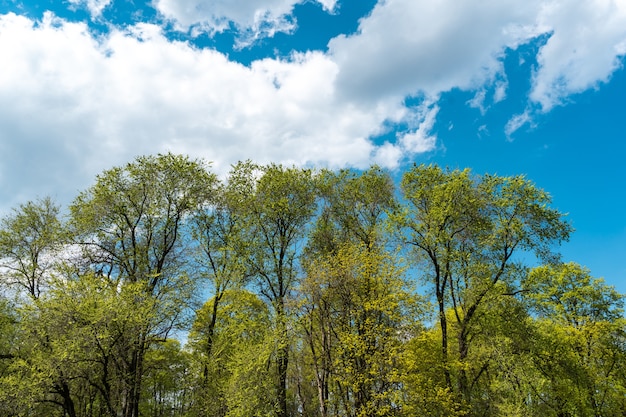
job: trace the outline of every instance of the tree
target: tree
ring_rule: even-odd
[[[307,266],[307,277],[302,286],[303,295],[301,324],[304,329],[318,388],[320,415],[341,415],[359,417],[400,415],[400,389],[402,380],[400,362],[403,352],[405,339],[412,338],[417,299],[407,288],[402,269],[395,262],[395,258],[384,252],[371,250],[362,243],[346,242],[336,252],[319,258]]]
[[[369,398],[375,395],[378,388],[366,384],[359,387],[359,400],[356,405],[351,401],[345,404],[345,399],[353,394],[352,388],[342,387],[343,395],[338,394],[336,386],[342,382],[337,376],[340,369],[344,369],[339,363],[339,351],[350,346],[348,334],[356,332],[350,325],[350,320],[359,320],[364,324],[372,313],[356,300],[374,302],[382,293],[374,289],[384,278],[379,275],[378,267],[371,264],[382,265],[388,258],[384,228],[387,212],[395,208],[394,186],[389,174],[377,167],[373,167],[361,173],[345,170],[339,172],[323,171],[318,181],[318,187],[322,198],[321,211],[311,231],[309,240],[304,252],[306,277],[299,287],[300,300],[298,304],[300,312],[300,323],[308,354],[304,355],[303,361],[311,365],[317,388],[317,400],[320,415],[325,416],[331,413],[330,407],[339,412],[338,403],[355,413],[365,412]],[[350,255],[372,267],[366,271],[358,270],[356,265],[346,263]],[[367,373],[371,363],[360,359],[358,363],[361,376]],[[392,280],[394,285],[389,290],[396,296],[399,281]],[[350,340],[361,343],[366,336],[362,334]],[[340,328],[345,332],[346,340],[337,339]]]
[[[336,173],[329,171],[323,171],[318,181],[319,192],[322,199],[322,211],[311,233],[311,238],[307,246],[307,256],[331,253],[347,241],[359,242],[372,249],[385,244],[385,235],[384,224],[388,212],[392,211],[397,205],[394,184],[389,174],[378,167],[374,166],[360,173],[348,170],[343,170]]]
[[[549,208],[550,196],[523,177],[502,177],[487,175],[472,178],[469,170],[446,171],[434,166],[416,166],[402,176],[401,188],[409,208],[393,216],[398,228],[405,233],[405,240],[422,270],[424,278],[433,285],[438,311],[438,319],[441,335],[442,370],[446,388],[455,393],[467,404],[471,404],[471,389],[481,377],[483,365],[475,369],[468,360],[476,319],[495,297],[505,297],[515,293],[516,284],[523,273],[525,267],[516,259],[515,254],[533,253],[543,259],[552,258],[552,245],[568,238],[571,229],[559,211]],[[457,347],[455,356],[459,364],[453,376],[451,365],[449,333],[452,329],[456,334]],[[449,325],[448,308],[453,314],[454,327]]]
[[[239,177],[235,174],[228,178],[226,184],[217,187],[211,205],[198,212],[192,223],[192,232],[199,249],[196,266],[196,273],[207,279],[210,283],[213,294],[209,318],[203,321],[207,326],[204,333],[207,339],[202,352],[197,352],[205,359],[204,370],[204,383],[207,383],[209,362],[211,359],[214,335],[221,301],[227,291],[241,287],[245,284],[249,274],[246,269],[247,243],[244,238],[245,234],[245,215],[240,209],[242,203],[248,195],[245,191],[252,188],[246,188],[246,183],[250,178],[239,173]]]
[[[209,201],[216,179],[203,162],[171,154],[141,157],[123,167],[112,168],[97,177],[96,184],[78,196],[70,208],[72,224],[76,243],[83,248],[84,267],[107,277],[119,291],[142,289],[136,296],[136,302],[140,305],[144,303],[153,307],[142,326],[124,335],[125,350],[122,362],[125,368],[124,377],[125,388],[122,413],[124,417],[138,417],[145,353],[153,343],[164,340],[181,319],[192,295],[194,282],[184,273],[185,245],[188,241],[183,235],[189,218]]]
[[[59,271],[65,240],[65,231],[59,215],[59,208],[49,197],[21,205],[1,221],[0,240],[0,265],[3,283],[16,292],[19,300],[17,308],[23,313],[28,311],[38,317],[37,306],[42,293],[50,288],[55,271]],[[58,404],[70,417],[75,415],[73,399],[70,395],[68,377],[61,372],[49,372],[49,380],[43,381],[41,372],[35,371],[40,367],[46,367],[41,358],[29,358],[27,354],[31,352],[30,347],[25,349],[8,353],[5,358],[11,362],[6,371],[18,375],[26,375],[28,383],[41,387],[40,383],[47,387],[51,397],[35,396],[44,400],[49,404]],[[13,393],[21,392],[23,398],[14,398],[16,405],[24,398],[32,398],[32,391],[26,388],[28,384],[17,384]],[[30,330],[23,326],[18,333],[22,345],[26,340],[33,341],[29,336]],[[50,351],[49,339],[38,339],[39,343],[45,351]],[[24,319],[18,316],[15,321],[23,325]],[[9,385],[19,380],[9,378]]]
[[[15,288],[19,291],[25,291],[26,295],[33,300],[39,298],[43,289],[47,285],[50,274],[53,270],[63,243],[63,226],[59,217],[59,207],[49,197],[40,200],[24,204],[0,221],[0,266],[3,270],[2,276],[4,283]]]
[[[197,313],[193,326],[189,334],[189,345],[198,369],[200,385],[204,384],[201,395],[195,398],[191,416],[261,416],[272,415],[277,410],[278,402],[274,388],[277,374],[269,367],[276,354],[271,314],[267,304],[255,294],[243,289],[232,289],[224,292],[216,316],[213,311],[214,302],[210,298]],[[207,349],[206,345],[211,340],[212,345],[211,361],[203,361],[203,355]],[[206,337],[213,317],[217,317],[217,321],[214,325],[212,339]]]
[[[614,288],[591,276],[589,270],[573,263],[543,265],[532,269],[523,281],[524,296],[537,316],[537,344],[534,356],[534,363],[541,375],[533,384],[533,400],[542,411],[543,415],[565,415],[569,412],[573,414],[595,416],[622,416],[626,408],[626,380],[621,370],[626,364],[625,335],[626,323],[623,316],[623,297]]]
[[[20,404],[19,399],[20,390],[16,389],[19,384],[14,372],[16,364],[19,360],[18,353],[21,340],[20,335],[19,317],[14,306],[5,297],[0,297],[0,414],[11,417],[22,414],[25,408]]]
[[[260,294],[270,303],[274,313],[277,346],[276,365],[278,380],[276,387],[278,402],[277,417],[284,417],[288,416],[287,387],[287,376],[289,360],[289,337],[287,301],[296,284],[300,270],[298,259],[304,243],[308,225],[316,210],[315,178],[311,170],[285,167],[272,164],[260,168],[249,163],[236,165],[230,177],[248,179],[240,183],[247,184],[246,190],[251,191],[247,198],[242,201],[241,207],[245,214],[247,235],[250,246],[247,266]]]
[[[181,349],[180,342],[175,339],[169,339],[162,343],[156,345],[146,353],[145,366],[144,400],[142,401],[140,411],[142,415],[153,417],[164,417],[187,416],[191,405],[193,381],[190,374],[191,355],[186,351]]]

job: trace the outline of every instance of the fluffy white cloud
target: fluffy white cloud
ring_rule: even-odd
[[[441,93],[456,88],[476,91],[476,95],[467,103],[485,113],[487,92],[493,90],[493,103],[505,100],[508,83],[502,60],[505,52],[542,35],[548,36],[546,43],[540,47],[531,85],[530,102],[535,103],[545,112],[567,100],[570,95],[595,87],[608,80],[613,72],[622,66],[626,48],[626,2],[617,0],[531,0],[524,2],[513,0],[489,0],[477,2],[448,0],[417,2],[411,0],[390,0],[379,3],[368,17],[362,20],[357,33],[350,36],[339,36],[329,42],[330,54],[338,65],[337,90],[352,100],[376,101],[383,97],[402,97],[414,94],[422,94],[435,100]],[[520,121],[532,123],[532,110],[515,116],[507,126],[505,134],[510,135],[521,126]]]
[[[584,91],[608,80],[613,72],[622,65],[622,58],[626,53],[626,2],[619,0],[563,0],[547,2],[538,17],[539,24],[552,35],[541,49],[537,58],[538,66],[533,81],[531,99],[541,105],[543,111],[549,111],[553,106],[561,104],[570,95]]]
[[[378,3],[368,18],[362,20],[357,34],[335,38],[329,44],[331,54],[339,66],[338,85],[349,96],[359,96],[364,100],[377,100],[383,96],[405,96],[409,94],[421,93],[433,97],[452,88],[473,89],[494,80],[503,69],[501,60],[507,47],[513,48],[539,34],[536,19],[541,3],[537,0],[531,0],[521,3],[516,0],[488,0],[477,2],[446,0],[431,1],[392,0]]]
[[[68,0],[70,4],[76,6],[85,7],[89,11],[93,18],[99,17],[102,13],[102,11],[112,3],[112,0]]]
[[[417,126],[408,132],[402,133],[398,135],[398,145],[403,150],[402,154],[409,156],[430,151],[435,148],[436,141],[436,137],[431,134],[433,128],[436,120],[436,116],[439,110],[439,107],[430,103],[426,102],[415,111],[411,113],[411,118],[413,123],[409,123]]]
[[[238,39],[240,47],[246,46],[259,38],[271,37],[278,32],[290,32],[294,30],[296,25],[291,15],[295,5],[304,2],[301,0],[155,0],[155,7],[167,18],[172,20],[180,30],[186,31],[193,26],[195,31],[212,33],[219,32],[229,28],[231,24],[240,32]],[[318,0],[324,9],[330,11],[334,10],[336,0]]]
[[[269,59],[256,61],[249,67],[230,61],[224,54],[211,50],[200,50],[182,42],[173,42],[165,38],[158,27],[142,23],[126,31],[113,31],[108,37],[94,39],[85,24],[64,22],[49,14],[38,24],[26,18],[10,14],[0,17],[0,57],[11,64],[0,67],[0,121],[3,164],[0,169],[0,188],[8,205],[21,200],[21,191],[30,196],[47,194],[52,189],[65,199],[85,186],[102,170],[127,161],[137,155],[168,151],[188,153],[214,162],[215,170],[225,172],[231,163],[248,158],[261,162],[278,161],[302,165],[315,163],[331,166],[367,166],[378,152],[368,137],[379,133],[384,120],[401,120],[408,114],[400,102],[382,100],[372,104],[339,100],[333,83],[339,68],[330,58],[319,52],[295,55],[288,61]]]

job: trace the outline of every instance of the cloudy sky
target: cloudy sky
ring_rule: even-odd
[[[93,182],[95,174],[141,155],[168,151],[206,158],[219,174],[227,171],[231,163],[244,159],[302,165],[364,168],[376,162],[398,173],[413,163],[432,163],[504,175],[523,174],[553,195],[555,207],[567,213],[577,231],[563,250],[566,260],[576,260],[626,293],[626,174],[624,170],[626,129],[626,2],[622,0],[162,0],[0,0],[0,214],[31,199],[51,195],[64,205]]]

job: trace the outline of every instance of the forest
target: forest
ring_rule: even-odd
[[[240,162],[222,179],[205,160],[167,153],[139,157],[125,165],[105,170],[65,208],[47,196],[21,205],[0,219],[0,416],[71,417],[294,417],[477,416],[606,417],[626,415],[626,341],[623,296],[582,265],[561,259],[558,248],[574,231],[566,215],[552,207],[551,196],[522,175],[509,177],[416,164],[394,175],[374,165],[366,170],[335,170]]]

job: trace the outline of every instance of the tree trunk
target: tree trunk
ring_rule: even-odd
[[[124,417],[139,417],[139,408],[141,393],[141,386],[143,370],[143,362],[145,351],[145,335],[143,334],[139,336],[138,345],[133,350],[131,354],[132,357],[128,371],[128,377],[127,382],[128,386],[127,391],[127,396],[123,414]]]
[[[208,382],[208,362],[210,358],[212,351],[212,347],[214,339],[214,335],[217,317],[218,308],[221,295],[215,294],[213,301],[212,310],[212,314],[208,329],[207,330],[207,344],[205,353],[207,362],[204,363],[203,372],[204,385],[206,386]]]
[[[76,417],[75,405],[71,396],[69,387],[67,383],[63,380],[60,387],[60,393],[63,399],[63,404],[64,414],[70,417]]]
[[[285,322],[284,302],[281,297],[277,304],[277,317],[279,329],[279,343],[277,355],[277,368],[279,380],[278,383],[277,392],[278,404],[279,408],[277,413],[277,417],[287,417],[287,373],[289,357],[288,356],[289,350],[287,330],[287,326]]]
[[[463,366],[468,356],[469,348],[467,328],[464,322],[462,325],[458,338],[459,359],[461,366],[459,371],[458,384],[458,390],[465,402],[469,404],[471,398],[470,388],[468,382],[467,373],[464,366]]]
[[[452,385],[449,367],[448,366],[448,346],[447,323],[445,312],[444,297],[442,288],[437,287],[437,298],[439,310],[439,318],[442,337],[441,342],[443,370],[446,385],[448,389],[452,390]]]

